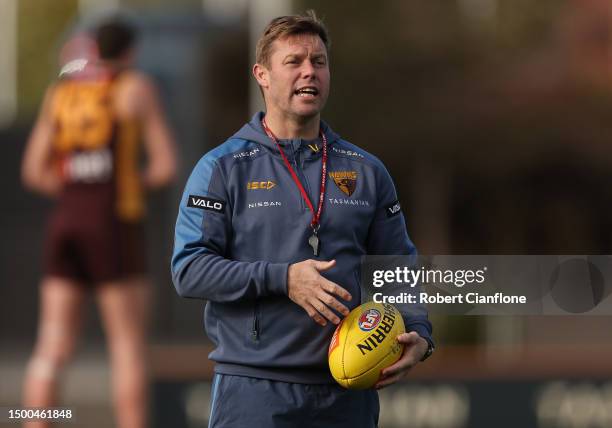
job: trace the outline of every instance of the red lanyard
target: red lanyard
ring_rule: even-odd
[[[268,127],[264,117],[262,120],[262,124],[265,131],[271,140],[272,139],[277,146],[285,164],[293,179],[300,191],[303,198],[307,204],[313,215],[310,225],[316,235],[320,225],[319,221],[321,216],[325,193],[326,180],[327,148],[327,140],[325,135],[321,130],[320,133],[323,143],[322,160],[322,169],[320,193],[318,207],[316,213],[312,204],[303,186],[289,162],[276,137]]]

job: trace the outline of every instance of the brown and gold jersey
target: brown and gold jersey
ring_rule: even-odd
[[[90,203],[97,198],[99,200],[93,202],[105,211],[112,211],[120,220],[137,221],[144,215],[144,202],[139,174],[140,126],[136,120],[121,119],[117,114],[113,97],[120,76],[110,77],[105,76],[94,79],[65,79],[57,83],[51,102],[51,110],[55,128],[55,137],[53,143],[54,157],[57,167],[64,182],[63,194],[60,203],[64,200],[70,200],[69,205],[78,205],[79,199],[83,199]]]

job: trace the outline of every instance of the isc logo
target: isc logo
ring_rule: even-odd
[[[265,190],[269,190],[276,186],[276,185],[277,184],[272,181],[268,180],[269,181],[258,181],[248,182],[247,185],[247,189],[250,190],[259,190],[257,189]]]
[[[378,310],[374,309],[370,309],[364,312],[363,312],[359,319],[358,323],[359,327],[362,331],[370,331],[376,328],[380,322],[381,318],[381,314]]]

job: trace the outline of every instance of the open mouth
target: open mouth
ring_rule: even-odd
[[[303,87],[296,90],[294,92],[295,95],[306,98],[312,98],[316,97],[319,93],[318,89],[316,87],[308,86],[307,87]]]

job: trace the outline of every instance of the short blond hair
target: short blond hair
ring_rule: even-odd
[[[305,34],[310,34],[319,36],[323,42],[328,53],[331,44],[326,27],[313,10],[309,10],[303,15],[295,15],[281,16],[274,19],[268,24],[256,45],[256,62],[268,68],[272,49],[272,45],[275,40],[282,39],[291,36]]]

